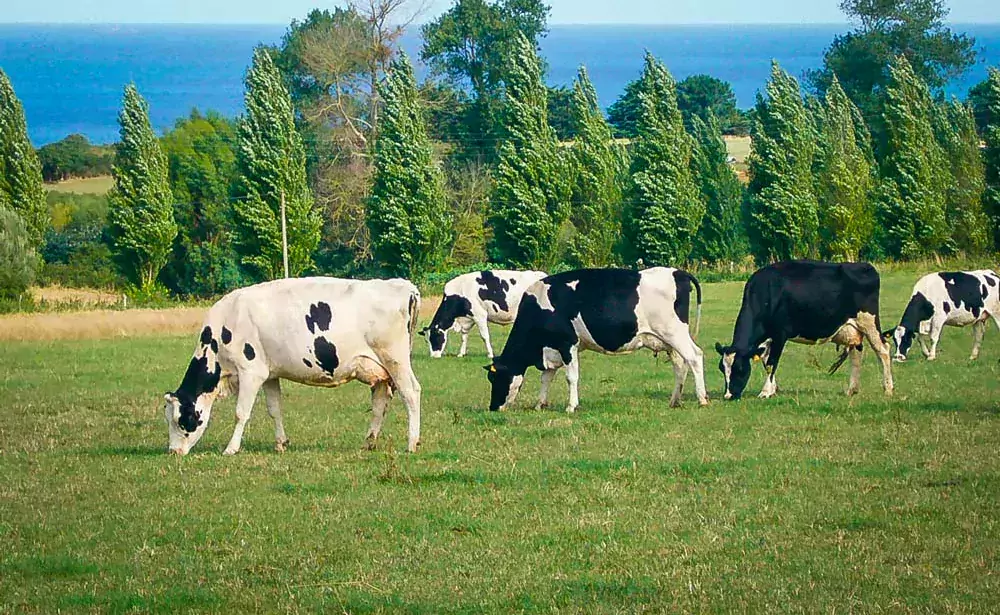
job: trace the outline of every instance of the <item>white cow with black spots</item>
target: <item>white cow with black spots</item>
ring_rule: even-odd
[[[522,296],[529,286],[548,275],[539,271],[486,270],[461,275],[449,281],[445,286],[443,299],[430,324],[419,332],[428,339],[431,357],[438,358],[443,356],[447,342],[447,331],[453,330],[462,334],[462,341],[458,356],[462,357],[466,355],[469,333],[475,325],[486,346],[487,354],[491,359],[494,355],[489,333],[488,322],[505,326],[514,323]]]
[[[169,430],[169,452],[185,454],[200,440],[208,424],[215,399],[237,391],[236,426],[224,454],[231,455],[240,450],[243,433],[259,389],[263,387],[268,411],[275,423],[276,450],[283,451],[287,443],[280,407],[280,378],[311,386],[335,387],[357,379],[371,387],[373,416],[367,438],[371,447],[378,436],[394,390],[400,394],[409,414],[408,451],[415,452],[420,436],[420,385],[411,368],[410,355],[421,300],[418,289],[405,279],[361,281],[317,277],[279,280],[237,290],[223,297],[210,309],[193,356],[179,388],[165,396],[165,417]]]
[[[970,360],[977,360],[987,324],[991,318],[1000,329],[1000,277],[993,270],[979,270],[967,272],[942,272],[929,274],[920,279],[913,288],[913,292],[898,326],[889,333],[896,345],[895,361],[905,361],[914,339],[919,341],[923,354],[931,361],[936,359],[938,343],[944,326],[964,327],[972,324],[974,340]]]

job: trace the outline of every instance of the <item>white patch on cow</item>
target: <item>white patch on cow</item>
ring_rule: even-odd
[[[538,282],[530,287],[527,293],[535,297],[540,308],[547,311],[555,312],[555,309],[549,298],[549,292],[550,286],[543,282]]]
[[[502,411],[515,402],[524,381],[524,375],[515,375],[512,380],[505,403],[500,407],[500,411]]]
[[[564,366],[564,364],[561,353],[557,350],[545,346],[542,351],[542,363],[545,370],[557,369]]]
[[[724,376],[726,390],[725,395],[725,399],[731,399],[732,395],[730,391],[730,385],[732,369],[735,359],[735,353],[729,353],[722,356],[722,361]]]
[[[579,340],[579,344],[582,349],[603,352],[609,351],[601,347],[596,341],[580,315],[579,314],[572,319],[573,326]]]
[[[579,280],[574,280],[568,283],[567,282],[567,286],[573,290],[576,290],[579,283]]]

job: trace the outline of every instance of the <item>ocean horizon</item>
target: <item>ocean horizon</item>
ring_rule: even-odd
[[[24,106],[31,140],[37,147],[79,132],[95,143],[110,143],[118,139],[117,115],[124,86],[133,80],[150,104],[151,122],[162,133],[195,108],[237,117],[243,110],[243,77],[256,44],[279,44],[288,26],[280,24],[0,24],[0,67],[9,75]],[[552,25],[540,48],[548,66],[547,81],[552,86],[571,85],[579,66],[585,64],[605,108],[620,96],[626,84],[640,75],[646,49],[664,61],[677,80],[702,72],[732,83],[740,108],[750,107],[768,79],[772,58],[797,78],[821,65],[823,53],[837,35],[848,31],[848,24]],[[1000,24],[949,24],[952,29],[976,37],[980,58],[975,66],[946,87],[945,92],[964,99],[970,87],[986,78],[987,65],[1000,65]],[[413,58],[422,79],[428,72],[417,60],[421,43],[418,27],[413,28],[402,38],[402,48]]]

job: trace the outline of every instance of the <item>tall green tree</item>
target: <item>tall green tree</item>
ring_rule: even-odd
[[[518,52],[518,37],[524,37],[537,49],[537,40],[546,33],[549,8],[542,0],[456,0],[451,8],[422,28],[423,44],[420,57],[431,69],[434,74],[447,76],[453,83],[469,87],[473,95],[466,122],[469,128],[469,137],[464,144],[463,156],[493,163],[497,154],[498,140],[503,137],[504,97],[503,90],[510,68],[507,59]]]
[[[985,138],[986,146],[984,158],[985,168],[986,190],[984,198],[984,209],[989,219],[993,249],[1000,251],[1000,69],[994,67],[989,69],[988,86],[985,96],[986,102],[986,123]]]
[[[677,84],[677,94],[678,106],[689,129],[692,124],[691,118],[696,114],[707,122],[709,110],[714,114],[724,134],[748,134],[748,119],[736,108],[736,98],[730,83],[708,75],[699,74],[689,76]],[[627,84],[623,93],[608,109],[608,118],[617,136],[630,138],[636,136],[636,124],[640,109],[638,94],[641,90],[641,78]]]
[[[39,260],[36,255],[28,229],[19,215],[6,207],[0,205],[0,299],[17,300],[24,296],[34,279]]]
[[[910,258],[938,252],[950,238],[946,222],[946,193],[950,172],[944,152],[935,137],[933,126],[934,107],[928,87],[916,74],[905,56],[897,56],[890,68],[891,75],[886,91],[884,114],[886,134],[885,157],[882,164],[883,185],[877,203],[877,225],[882,235],[879,243],[888,249],[888,256]]]
[[[490,222],[494,232],[490,251],[495,261],[509,266],[545,268],[554,265],[560,257],[559,236],[560,227],[567,217],[570,189],[567,166],[554,131],[547,121],[547,104],[548,90],[542,80],[542,69],[534,44],[518,32],[511,47],[506,80],[503,128],[504,138],[500,146],[495,188],[491,205]]]
[[[161,275],[166,286],[176,294],[202,296],[218,295],[240,286],[243,282],[238,257],[233,250],[233,216],[230,196],[236,176],[236,122],[211,111],[206,114],[193,110],[190,115],[177,121],[172,129],[163,136],[162,145],[168,161],[170,187],[174,197],[174,215],[180,229],[169,260]]]
[[[367,204],[366,221],[371,234],[373,255],[383,269],[392,274],[419,277],[441,262],[449,245],[450,225],[442,172],[433,157],[433,149],[428,136],[416,82],[409,59],[403,54],[390,65],[387,78],[379,90],[383,101],[382,126],[375,148],[373,188]]]
[[[627,252],[631,258],[640,259],[645,266],[676,266],[688,260],[705,213],[705,207],[691,169],[692,141],[685,130],[682,116],[677,106],[676,83],[663,64],[647,52],[639,95],[640,109],[637,119],[637,135],[633,143],[633,154],[630,169],[631,179],[627,196],[630,205],[626,223]]]
[[[749,254],[749,246],[741,215],[743,188],[739,180],[728,163],[728,154],[718,121],[710,108],[707,113],[707,121],[696,115],[692,117],[692,133],[695,143],[692,154],[692,169],[706,209],[702,224],[695,239],[694,257],[711,263],[739,262]]]
[[[125,87],[122,109],[119,114],[120,140],[117,146],[112,172],[114,184],[108,195],[109,209],[108,213],[109,233],[115,253],[126,275],[142,289],[149,289],[154,285],[161,270],[166,263],[177,231],[172,205],[173,199],[169,185],[167,161],[149,121],[147,104],[133,83]]]
[[[980,151],[980,141],[971,107],[954,100],[935,104],[934,124],[937,141],[943,149],[949,172],[945,195],[946,201],[945,219],[951,236],[945,247],[951,252],[980,253],[987,247],[989,232],[989,221],[984,212],[982,200],[985,188],[985,173],[983,157]]]
[[[809,83],[822,95],[836,74],[849,98],[859,106],[876,136],[880,146],[885,142],[881,119],[882,101],[891,78],[888,67],[897,55],[905,55],[916,75],[933,89],[939,89],[973,65],[976,57],[975,40],[967,35],[955,33],[945,25],[949,11],[944,0],[841,0],[840,8],[856,26],[850,33],[836,37],[825,53],[822,68],[808,74]]]
[[[812,167],[816,149],[815,125],[803,101],[798,82],[775,62],[772,66],[771,78],[767,85],[767,97],[758,94],[751,130],[753,148],[748,162],[750,178],[745,213],[752,252],[759,264],[814,255],[818,231],[818,206],[813,187]]]
[[[24,222],[32,245],[37,249],[41,245],[45,232],[49,225],[49,218],[41,172],[41,167],[37,154],[28,137],[25,117],[22,105],[15,93],[7,75],[0,68],[0,206],[4,206],[18,214]]]
[[[313,265],[313,254],[319,241],[322,219],[315,207],[306,177],[306,163],[302,141],[296,129],[291,99],[271,56],[265,48],[257,48],[245,79],[245,101],[246,113],[240,120],[237,132],[236,166],[237,170],[234,206],[236,229],[236,244],[244,265],[249,267],[262,279],[275,279],[283,275],[281,220],[281,205],[283,196],[286,209],[289,273],[293,276],[299,276]]]
[[[868,132],[863,123],[856,122],[859,115],[857,108],[847,97],[835,76],[825,96],[816,161],[816,191],[820,229],[820,251],[825,257],[848,261],[857,260],[860,252],[870,239],[874,226],[874,212],[871,201],[877,178]]]
[[[571,117],[576,138],[572,152],[575,172],[572,190],[570,219],[575,229],[569,250],[570,263],[582,267],[603,267],[614,263],[614,251],[621,234],[622,212],[622,193],[625,164],[624,149],[614,143],[611,130],[598,103],[597,94],[585,68],[581,66],[572,91]]]

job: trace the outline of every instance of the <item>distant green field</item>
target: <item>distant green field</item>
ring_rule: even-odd
[[[706,284],[701,345],[707,350],[711,407],[698,408],[690,381],[682,409],[666,407],[673,381],[669,360],[642,353],[619,359],[583,354],[580,412],[533,411],[539,376],[533,371],[514,409],[488,414],[482,343],[474,337],[469,346],[478,356],[431,360],[419,339],[415,366],[423,387],[423,444],[419,454],[405,455],[405,411],[396,400],[379,451],[360,450],[368,423],[366,387],[355,384],[333,391],[286,385],[285,420],[292,447],[284,454],[273,453],[273,426],[260,402],[237,457],[220,455],[231,433],[233,400],[219,402],[206,437],[186,459],[167,456],[161,394],[177,387],[195,342],[194,338],[143,338],[115,341],[6,343],[0,350],[0,612],[299,612],[392,613],[573,612],[989,612],[1000,597],[1000,334],[989,331],[979,363],[969,364],[970,330],[946,330],[938,363],[917,358],[896,368],[897,397],[884,400],[874,354],[866,351],[861,396],[846,399],[847,372],[826,376],[834,348],[791,345],[777,374],[781,391],[776,399],[723,403],[713,341],[728,340],[739,303],[741,284]],[[886,328],[899,317],[916,274],[895,273],[884,276],[883,311]],[[567,400],[562,375],[551,394],[557,409]]]
[[[44,184],[49,191],[83,194],[93,194],[102,195],[107,193],[113,185],[113,180],[111,176],[99,176],[99,177],[72,179],[55,183],[50,183]]]

